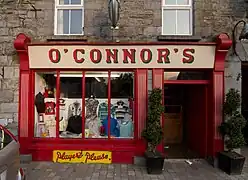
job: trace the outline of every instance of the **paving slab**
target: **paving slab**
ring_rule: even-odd
[[[192,160],[192,165],[190,165],[183,160],[166,160],[165,163],[163,173],[160,175],[151,175],[147,174],[145,167],[134,165],[112,164],[108,165],[104,164],[62,164],[50,162],[32,162],[28,164],[23,164],[23,166],[27,175],[27,180],[210,180],[208,179],[215,180],[248,180],[248,169],[247,164],[244,168],[242,175],[234,176],[230,176],[226,174],[218,169],[211,166],[204,160]]]

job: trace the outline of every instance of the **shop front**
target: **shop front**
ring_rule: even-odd
[[[148,91],[149,83],[148,71],[152,71],[152,87],[159,87],[164,90],[165,85],[174,84],[188,84],[190,92],[195,91],[191,96],[189,107],[196,107],[198,111],[203,111],[202,115],[194,116],[194,109],[187,109],[190,123],[186,126],[190,131],[188,138],[193,149],[205,157],[214,156],[216,152],[223,149],[223,142],[217,131],[217,126],[222,122],[222,106],[224,94],[224,64],[225,56],[231,44],[231,40],[224,33],[218,36],[216,42],[208,43],[204,42],[170,43],[163,42],[143,43],[115,43],[59,42],[33,43],[25,34],[19,34],[15,40],[14,45],[17,51],[20,61],[19,108],[19,130],[20,150],[22,154],[32,154],[33,160],[42,161],[91,163],[133,163],[134,156],[142,156],[147,145],[141,136],[142,130],[144,129],[148,107]],[[208,79],[187,80],[183,79],[170,80],[166,79],[168,72],[181,72],[188,71],[207,72]],[[169,126],[166,115],[161,118],[161,123],[165,128]],[[204,84],[202,94],[194,88],[196,84]],[[165,153],[164,146],[165,140],[157,149]],[[201,101],[202,107],[194,104]],[[169,106],[164,99],[164,104]]]

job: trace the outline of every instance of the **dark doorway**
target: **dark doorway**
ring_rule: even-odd
[[[242,62],[241,75],[242,73],[241,84],[242,88],[241,92],[242,102],[242,115],[244,116],[247,121],[248,119],[248,92],[247,94],[248,90],[248,62]],[[248,122],[247,124],[243,131],[244,133],[245,139],[248,144]]]
[[[164,123],[165,147],[165,152],[168,156],[168,158],[187,158],[187,159],[204,157],[206,153],[207,135],[206,120],[207,122],[207,110],[206,85],[194,85],[190,84],[186,85],[182,84],[164,84],[164,96],[165,112]]]

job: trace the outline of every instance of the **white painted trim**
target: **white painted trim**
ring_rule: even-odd
[[[187,36],[192,36],[193,34],[193,4],[192,0],[189,0],[189,5],[167,5],[165,4],[165,0],[162,0],[162,9],[161,7],[162,13],[162,19],[161,17],[162,21],[162,35],[170,35]],[[164,33],[164,25],[165,27],[164,20],[164,9],[179,10],[188,10],[190,11],[189,28],[189,32],[191,33],[187,34],[176,34],[178,33],[172,34],[168,34]],[[176,27],[176,33],[177,31],[177,25]],[[176,18],[177,20],[177,17]]]
[[[84,35],[84,0],[81,0],[81,5],[61,5],[59,4],[59,0],[55,0],[54,15],[54,35],[72,36],[80,36]],[[58,19],[57,21],[58,15],[58,10],[66,10],[64,9],[72,10],[76,10],[74,9],[81,10],[82,10],[82,34],[68,34],[62,34],[58,33],[58,28],[57,30],[58,23]],[[69,32],[70,33],[70,28],[69,26]],[[70,18],[70,14],[69,12],[69,16]],[[69,25],[70,26],[70,22],[69,24]],[[70,21],[70,19],[68,20]]]

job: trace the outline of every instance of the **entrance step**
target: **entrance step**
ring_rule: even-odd
[[[146,161],[144,157],[140,156],[134,156],[134,165],[143,166],[145,166],[146,165]]]

